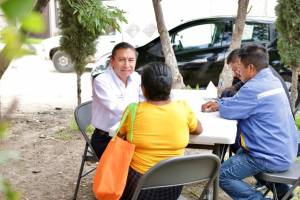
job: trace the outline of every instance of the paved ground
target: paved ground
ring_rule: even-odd
[[[19,102],[19,109],[23,111],[30,111],[41,108],[52,107],[74,108],[77,104],[76,83],[76,73],[60,73],[55,70],[51,61],[49,60],[45,60],[39,56],[35,55],[27,56],[13,61],[1,80],[0,85],[0,89],[1,103],[5,106],[11,102],[16,97]],[[91,99],[91,85],[89,72],[87,72],[82,75],[82,102]]]

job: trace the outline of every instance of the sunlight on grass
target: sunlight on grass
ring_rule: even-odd
[[[70,130],[73,131],[78,131],[79,129],[74,118],[74,116],[71,120],[70,125]]]
[[[73,131],[79,131],[79,129],[74,118],[72,118],[70,124],[70,130]],[[94,127],[91,125],[89,125],[86,129],[87,136],[88,134],[89,136],[92,135],[93,131],[94,133]]]
[[[295,119],[298,130],[300,130],[300,115],[296,115]]]
[[[53,138],[61,140],[70,140],[72,139],[72,135],[66,130],[62,130],[57,132],[53,135]]]
[[[298,186],[294,191],[294,195],[295,195],[293,199],[291,200],[300,200],[300,187]]]

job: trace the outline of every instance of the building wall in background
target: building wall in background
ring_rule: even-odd
[[[141,44],[147,42],[158,35],[156,27],[156,24],[152,0],[103,0],[104,4],[115,6],[125,11],[128,22],[128,24],[122,24],[122,32],[120,37],[125,41],[131,42],[133,44]],[[185,21],[197,18],[201,18],[210,16],[231,15],[236,15],[238,0],[162,0],[162,7],[167,28],[169,29]],[[42,36],[46,38],[47,37],[54,36],[59,34],[58,23],[58,0],[50,0],[49,4],[44,13],[46,23],[48,27],[47,32]],[[275,17],[275,13],[274,9],[277,3],[277,0],[250,0],[248,16],[262,16]],[[5,24],[0,12],[0,30]]]

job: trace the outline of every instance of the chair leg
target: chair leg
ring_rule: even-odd
[[[229,156],[230,158],[233,154],[233,151],[231,147],[229,145]]]
[[[88,144],[86,144],[83,155],[82,156],[82,160],[78,176],[75,190],[73,198],[73,200],[76,200],[77,198],[78,191],[79,189],[80,183],[82,176],[82,174],[86,158],[88,148]]]
[[[278,200],[277,191],[275,185],[275,183],[272,183],[273,192],[272,190],[273,194],[273,198],[274,200]]]
[[[292,193],[294,189],[298,186],[300,182],[300,177],[292,186],[286,194],[285,194],[281,200],[287,200]]]
[[[270,191],[270,189],[268,187],[267,189],[263,195],[265,197]]]
[[[218,195],[219,179],[219,175],[218,173],[214,179],[210,179],[203,189],[201,194],[199,198],[199,200],[216,200],[218,199]],[[211,192],[211,188],[212,186],[213,190]]]

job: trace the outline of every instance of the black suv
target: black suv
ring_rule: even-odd
[[[214,85],[218,83],[219,75],[221,72],[224,64],[224,60],[228,53],[228,49],[231,42],[235,19],[234,17],[214,17],[212,18],[208,18],[192,20],[175,27],[169,31],[171,42],[177,59],[179,70],[183,77],[184,83],[192,87],[200,86],[201,87],[206,87],[209,81],[213,81]],[[270,64],[275,68],[289,85],[291,81],[291,71],[280,64],[280,58],[276,46],[276,36],[274,19],[270,18],[247,18],[242,39],[242,45],[251,42],[256,42],[265,45],[269,52],[270,60]],[[164,62],[164,58],[161,43],[159,37],[144,45],[136,49],[139,55],[137,61],[137,71],[141,70],[142,66],[152,61],[160,61]]]
[[[179,70],[183,77],[184,83],[194,88],[197,86],[205,88],[211,80],[216,86],[218,83],[218,79],[224,65],[224,60],[228,54],[228,49],[231,42],[233,29],[235,22],[235,17],[215,17],[192,20],[179,25],[169,31],[171,42],[177,59]],[[282,76],[286,83],[290,89],[292,72],[280,62],[280,57],[277,50],[277,44],[274,18],[258,17],[247,18],[242,38],[242,45],[252,42],[263,44],[268,49],[270,60],[270,65]],[[137,61],[137,71],[141,71],[144,65],[153,61],[160,61],[164,62],[164,57],[159,36],[145,45],[136,48],[139,55]],[[108,67],[108,53],[106,58],[102,58],[103,65],[96,66],[92,73],[93,77]],[[298,94],[300,92],[300,88],[298,84]],[[298,103],[300,98],[297,99]]]

